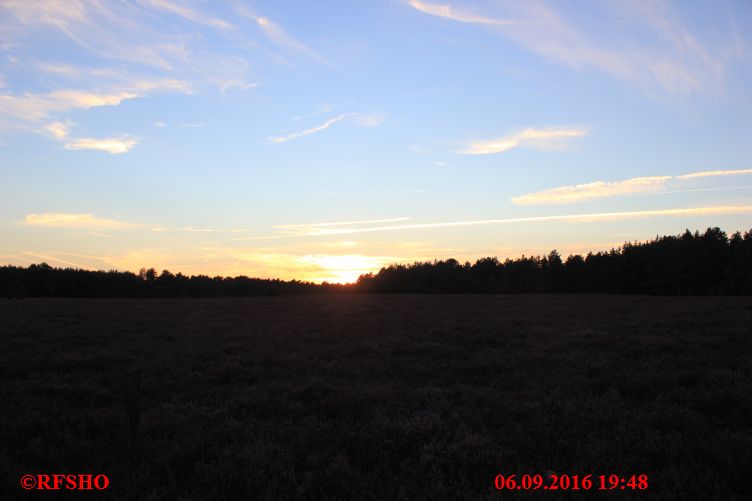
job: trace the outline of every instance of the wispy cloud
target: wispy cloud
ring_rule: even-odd
[[[2,105],[0,113],[27,121],[38,121],[48,118],[51,113],[68,111],[74,109],[87,109],[100,106],[116,106],[125,100],[139,97],[133,92],[120,92],[112,94],[101,94],[78,91],[58,91],[47,94],[36,94],[26,93],[22,95],[0,95],[0,101]]]
[[[345,113],[328,120],[316,126],[298,132],[294,132],[286,135],[273,137],[269,138],[269,142],[278,144],[309,135],[322,131],[343,120],[357,115],[357,113]]]
[[[136,144],[133,138],[111,138],[112,133],[104,132],[106,139],[72,138],[68,117],[74,112],[105,107],[117,107],[130,100],[162,94],[189,94],[216,90],[223,94],[233,90],[248,90],[258,85],[248,79],[253,64],[258,72],[259,57],[271,57],[272,62],[289,64],[275,53],[284,51],[327,65],[328,61],[320,54],[288,33],[282,25],[231,0],[208,4],[183,0],[137,0],[125,2],[104,2],[100,0],[1,0],[0,16],[6,21],[0,34],[0,47],[9,63],[5,69],[23,74],[23,78],[6,80],[6,75],[0,75],[0,126],[5,130],[42,133],[60,141],[67,140],[66,149],[97,149],[117,154],[127,151]],[[63,52],[44,50],[60,35],[72,43]],[[362,126],[374,126],[384,119],[376,116],[362,116]],[[86,130],[86,117],[79,113],[75,117],[82,130]],[[27,78],[27,72],[34,72],[42,78]],[[50,60],[50,54],[58,54],[58,60]],[[321,129],[315,129],[300,132],[305,135]],[[247,18],[253,21],[253,29],[249,29]],[[195,124],[181,124],[185,127],[200,126]],[[40,61],[39,54],[48,54]]]
[[[266,17],[258,15],[246,6],[238,4],[235,5],[236,11],[243,17],[252,20],[271,41],[282,48],[292,51],[307,57],[327,66],[332,66],[329,62],[313,49],[291,36],[278,24]]]
[[[467,23],[493,25],[502,25],[511,23],[514,21],[494,18],[476,14],[462,7],[456,7],[446,4],[436,4],[414,0],[410,0],[409,3],[412,7],[424,13],[457,21]]]
[[[752,174],[752,169],[739,169],[735,170],[722,170],[704,171],[676,176],[661,176],[641,177],[612,182],[600,181],[576,185],[563,186],[511,198],[513,204],[522,205],[568,204],[617,196],[653,193],[669,193],[674,191],[667,191],[671,181],[678,180],[682,181],[714,177]],[[719,188],[708,188],[697,190],[684,190],[687,191],[704,191],[715,190]]]
[[[28,214],[20,223],[25,225],[90,230],[110,230],[134,229],[158,233],[173,234],[177,233],[200,234],[204,233],[209,234],[223,233],[232,234],[248,233],[252,231],[246,228],[196,228],[192,226],[164,226],[142,223],[135,223],[99,217],[88,213],[46,212],[37,214]],[[97,234],[89,230],[88,234],[103,237],[111,237],[112,235]]]
[[[563,204],[572,203],[621,195],[661,191],[665,189],[667,180],[671,180],[671,176],[653,176],[636,178],[615,182],[598,181],[584,184],[559,187],[535,193],[520,196],[512,198],[512,202],[519,205]]]
[[[497,33],[545,59],[579,69],[595,69],[637,86],[653,97],[683,98],[703,93],[717,95],[723,92],[724,79],[728,58],[720,55],[734,51],[708,48],[694,36],[665,2],[611,2],[603,9],[592,9],[594,13],[601,15],[600,23],[610,28],[601,34],[588,28],[578,20],[569,20],[564,11],[543,0],[528,0],[523,2],[506,0],[497,3],[493,15],[468,11],[465,2],[462,7],[411,0],[408,5],[424,13],[455,21],[492,27]],[[636,26],[641,30],[643,43],[636,43],[631,31]],[[735,44],[735,40],[728,40],[729,47]]]
[[[74,110],[84,110],[100,107],[115,107],[127,100],[138,98],[161,92],[176,92],[189,93],[193,90],[187,82],[173,79],[136,79],[118,82],[117,86],[121,90],[103,91],[92,91],[71,89],[59,90],[47,93],[36,93],[26,92],[20,95],[0,95],[0,116],[5,115],[15,120],[13,127],[22,128],[44,133],[59,141],[68,140],[64,147],[69,150],[100,150],[114,154],[125,153],[138,144],[138,140],[126,135],[113,138],[70,138],[70,131],[74,123],[71,119],[54,120],[59,115]],[[37,124],[54,119],[42,127]]]
[[[89,213],[44,212],[28,214],[18,223],[29,226],[48,227],[88,230],[112,230],[135,229],[157,233],[177,232],[194,233],[229,233],[236,234],[251,231],[247,229],[229,228],[196,228],[191,226],[173,227],[149,224],[128,222],[107,218],[99,217]],[[95,234],[99,236],[111,237],[111,235]],[[87,233],[96,234],[91,232]]]
[[[104,218],[97,217],[89,213],[81,213],[75,214],[71,213],[51,212],[49,213],[27,214],[21,224],[32,226],[38,226],[75,229],[110,229],[110,230],[135,228],[141,225]]]
[[[104,2],[100,0],[34,0],[3,0],[0,4],[0,16],[5,20],[0,38],[0,46],[10,59],[24,62],[7,66],[13,71],[43,73],[44,78],[22,79],[34,85],[7,85],[0,90],[0,117],[5,116],[4,125],[18,130],[41,131],[38,122],[64,122],[67,112],[106,106],[115,107],[128,100],[160,93],[186,94],[214,87],[223,93],[231,89],[249,89],[257,84],[248,81],[251,65],[250,58],[262,53],[251,31],[240,29],[219,14],[207,14],[202,3],[179,0],[140,0],[125,2]],[[39,44],[50,44],[50,34],[64,36],[76,45],[72,48],[67,45],[64,51],[40,51],[46,54],[60,54],[61,60],[38,60]],[[284,39],[284,29],[272,23],[269,28],[279,41],[293,44],[294,39]],[[233,14],[226,5],[211,10]],[[271,39],[258,34],[255,38],[261,40]],[[76,61],[90,61],[85,67]]]
[[[314,223],[279,225],[274,228],[285,230],[287,233],[294,234],[311,234],[319,232],[325,232],[326,228],[342,226],[355,226],[397,222],[409,220],[412,218],[406,217],[400,217],[396,218],[347,221]]]
[[[72,150],[95,150],[104,151],[113,154],[122,154],[129,151],[138,144],[138,139],[127,137],[120,137],[118,138],[81,138],[75,139],[65,144],[65,149]]]
[[[190,86],[185,82],[169,79],[163,80],[142,80],[130,82],[120,86],[121,90],[110,92],[98,92],[70,89],[38,94],[27,92],[20,95],[5,94],[0,96],[0,113],[28,122],[36,122],[47,119],[51,114],[65,112],[78,109],[84,110],[97,107],[116,106],[127,100],[146,96],[152,93],[163,91],[176,91],[184,93],[190,93]]]
[[[141,4],[169,12],[200,24],[202,24],[225,30],[233,29],[237,28],[234,25],[224,20],[206,15],[198,11],[183,4],[165,0],[139,0]]]
[[[626,220],[666,216],[697,216],[743,214],[752,213],[752,205],[745,206],[728,206],[683,208],[618,212],[592,213],[514,218],[432,223],[412,224],[339,230],[329,230],[328,234],[340,234],[363,233],[381,231],[438,228],[502,224],[558,221],[569,222],[588,222]]]
[[[459,227],[502,224],[542,222],[558,221],[567,222],[585,222],[610,221],[672,216],[697,216],[743,214],[752,213],[752,205],[745,206],[729,206],[682,208],[621,212],[591,213],[564,215],[542,216],[500,219],[491,219],[467,221],[428,223],[384,226],[367,228],[332,229],[321,232],[312,233],[306,236],[355,234],[362,233],[402,230]]]
[[[565,148],[571,139],[587,135],[590,131],[584,127],[570,127],[556,128],[552,127],[543,129],[529,128],[510,135],[491,140],[471,142],[460,154],[480,155],[500,153],[505,152],[517,147],[526,147],[545,150]]]
[[[45,125],[44,130],[51,134],[55,139],[62,140],[69,134],[70,129],[73,124],[71,121],[62,122],[58,121]]]
[[[512,218],[441,222],[385,225],[363,227],[356,224],[350,227],[338,228],[309,227],[298,232],[254,237],[243,237],[232,239],[230,241],[245,241],[308,237],[336,236],[367,233],[427,229],[465,227],[491,225],[545,222],[562,222],[577,223],[639,219],[659,217],[713,216],[743,214],[752,214],[752,205],[742,205],[738,206],[722,206],[679,208],[637,211],[590,213]],[[297,225],[284,225],[288,227]]]
[[[106,58],[122,60],[155,68],[166,69],[172,68],[163,50],[156,44],[149,43],[161,38],[155,30],[137,21],[144,17],[145,11],[131,3],[103,3],[96,0],[37,0],[33,2],[22,0],[5,0],[0,7],[16,21],[6,32],[6,37],[11,39],[22,38],[29,30],[39,27],[56,29],[86,50]]]
[[[728,176],[741,175],[752,174],[752,169],[739,169],[735,170],[720,170],[704,171],[677,176],[676,179],[682,179],[680,180],[711,177]]]

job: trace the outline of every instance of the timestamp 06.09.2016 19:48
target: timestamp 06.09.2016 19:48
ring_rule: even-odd
[[[648,476],[644,474],[627,476],[621,476],[616,474],[604,475],[573,475],[549,473],[544,475],[538,474],[525,474],[521,475],[513,474],[508,475],[498,474],[494,480],[494,485],[497,490],[569,490],[573,491],[586,490],[599,490],[603,491],[618,490],[648,490]]]

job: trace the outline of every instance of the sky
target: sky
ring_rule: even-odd
[[[728,232],[752,230],[752,4],[748,1],[526,0],[446,1],[400,0],[357,1],[0,0],[0,264],[28,265],[45,261],[52,266],[137,271],[143,267],[180,273],[347,282],[392,263],[454,258],[462,262],[493,255],[503,259],[558,250],[561,255],[606,250],[630,242],[717,226]]]

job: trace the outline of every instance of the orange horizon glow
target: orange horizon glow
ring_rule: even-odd
[[[66,253],[47,253],[25,252],[20,255],[0,255],[0,259],[11,265],[27,266],[44,262],[54,267],[65,268],[69,267],[95,271],[118,270],[138,274],[141,269],[154,269],[159,273],[166,270],[174,274],[231,277],[244,276],[263,279],[295,280],[319,284],[324,282],[343,285],[355,283],[360,276],[370,273],[377,274],[381,268],[395,265],[453,259],[461,263],[473,263],[482,258],[495,257],[501,261],[528,256],[543,256],[556,249],[564,259],[573,254],[585,255],[589,252],[607,251],[623,246],[625,239],[607,242],[566,244],[553,247],[508,248],[482,255],[446,252],[438,252],[405,256],[374,256],[362,254],[309,254],[298,256],[283,254],[244,254],[229,267],[221,262],[199,264],[206,256],[191,256],[159,255],[151,253],[135,253],[122,257],[97,256]],[[358,247],[359,242],[338,242],[345,247]],[[223,258],[237,258],[238,254]]]

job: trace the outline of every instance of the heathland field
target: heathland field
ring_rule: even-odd
[[[102,473],[108,475],[110,499],[528,499],[536,493],[496,491],[495,476],[555,472],[560,475],[648,475],[649,488],[632,496],[666,499],[747,499],[752,460],[752,298],[567,295],[358,295],[336,294],[240,299],[34,299],[0,302],[0,470],[3,476],[2,499],[30,497],[19,485],[20,476],[31,473]],[[126,399],[133,369],[141,369],[140,429],[129,427]],[[627,490],[601,493],[603,498],[621,499]]]

